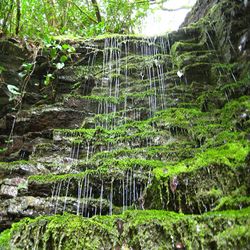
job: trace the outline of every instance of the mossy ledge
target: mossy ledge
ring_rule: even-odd
[[[178,246],[182,246],[186,249],[224,249],[228,247],[231,249],[243,249],[250,244],[250,208],[239,210],[232,210],[217,212],[211,212],[200,215],[186,215],[178,213],[156,210],[132,211],[127,211],[121,215],[107,216],[96,216],[90,219],[84,218],[70,214],[50,216],[42,216],[35,219],[26,219],[14,224],[10,230],[7,230],[0,235],[0,243],[4,250],[25,249],[63,249],[67,250],[76,249],[118,249],[122,248],[129,249],[178,249]]]

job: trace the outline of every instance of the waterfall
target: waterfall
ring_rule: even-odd
[[[148,65],[141,69],[140,75],[142,80],[148,81],[148,108],[150,111],[151,118],[156,111],[165,108],[165,95],[166,83],[165,83],[163,67],[165,63],[161,56],[167,54],[167,42],[163,37],[157,38],[143,38],[139,40],[121,36],[122,37],[113,37],[104,39],[103,52],[102,78],[99,85],[102,89],[106,89],[106,94],[104,100],[98,103],[97,114],[106,117],[101,121],[96,120],[95,127],[102,126],[107,129],[113,129],[117,124],[119,122],[116,117],[118,115],[122,119],[122,123],[126,123],[128,120],[129,105],[128,101],[128,97],[130,94],[129,87],[134,83],[129,79],[134,77],[134,72],[131,72],[128,66],[131,54],[145,59],[145,61],[148,61]],[[138,120],[141,116],[136,113],[140,112],[138,107],[133,107],[135,110],[134,118]]]
[[[117,36],[103,39],[103,44],[99,43],[99,52],[102,51],[102,60],[99,69],[99,77],[96,81],[93,91],[96,95],[93,100],[96,100],[96,111],[94,115],[94,131],[90,137],[83,134],[89,132],[79,129],[72,133],[68,130],[64,133],[63,140],[69,138],[71,147],[69,151],[69,168],[76,167],[80,164],[86,164],[85,170],[89,169],[91,171],[80,178],[74,179],[70,178],[66,181],[60,181],[54,185],[51,199],[54,203],[54,213],[58,213],[66,211],[70,211],[82,216],[89,217],[98,214],[108,214],[112,215],[115,207],[120,207],[124,211],[131,207],[140,209],[144,209],[144,199],[143,197],[145,188],[151,184],[152,174],[152,169],[145,169],[143,175],[139,164],[123,169],[118,177],[107,176],[94,172],[98,166],[92,166],[91,161],[97,152],[110,152],[119,148],[118,141],[112,142],[106,139],[105,144],[102,141],[103,138],[99,136],[104,128],[105,133],[114,131],[121,126],[125,126],[132,121],[140,121],[143,119],[153,117],[156,112],[166,108],[166,96],[167,84],[164,75],[167,69],[165,58],[169,54],[170,48],[170,40],[162,37],[144,38],[136,38],[125,36]],[[88,73],[92,78],[96,71],[96,63],[100,62],[98,51],[94,45],[87,50],[88,60]],[[144,143],[146,147],[150,147],[154,144],[151,138],[140,139],[140,137],[133,139],[140,146]],[[132,148],[133,142],[128,141],[129,148]],[[147,116],[144,118],[145,111]]]

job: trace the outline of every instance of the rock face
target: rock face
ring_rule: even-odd
[[[185,27],[164,37],[146,38],[131,36],[111,36],[76,42],[60,41],[61,46],[74,47],[75,51],[62,69],[55,69],[54,64],[59,62],[49,59],[49,50],[39,57],[28,83],[17,74],[23,72],[22,63],[31,60],[27,51],[20,45],[1,40],[0,47],[7,46],[4,51],[14,51],[0,58],[0,63],[5,69],[1,75],[1,88],[5,91],[1,94],[0,129],[0,228],[0,249],[223,249],[248,249],[250,244],[249,197],[249,161],[250,81],[249,68],[249,25],[247,21],[250,17],[249,5],[242,1],[215,1],[198,1],[185,23]],[[8,83],[20,89],[26,84],[26,93],[22,99],[22,109],[19,108],[18,96],[7,90]],[[43,87],[44,80],[52,75],[53,82]],[[4,60],[13,56],[13,66]]]

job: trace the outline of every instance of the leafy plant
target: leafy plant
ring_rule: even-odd
[[[45,77],[44,83],[46,86],[50,85],[50,84],[54,78],[53,74],[47,74]]]
[[[45,36],[58,35],[68,35],[70,34],[84,36],[91,36],[103,34],[109,32],[123,33],[132,32],[135,26],[142,22],[143,18],[147,15],[147,11],[150,5],[150,1],[130,0],[118,0],[114,1],[104,0],[93,0],[89,1],[71,0],[43,0],[45,1],[35,0],[32,1],[28,0],[1,0],[0,11],[0,28],[5,34],[25,36],[32,38],[44,38]]]
[[[32,72],[33,64],[31,63],[23,63],[22,66],[23,69],[22,72],[21,71],[18,75],[22,78],[23,78],[30,74],[31,70]]]
[[[70,60],[71,60],[72,54],[75,53],[75,48],[72,46],[68,44],[64,44],[62,45],[58,43],[54,40],[52,39],[48,39],[45,43],[44,41],[45,47],[45,48],[47,51],[49,56],[49,60],[51,64],[54,68],[55,69],[59,70],[65,67],[65,63]],[[54,76],[54,72],[51,72],[46,75],[45,76],[44,84],[47,86],[50,85],[55,78]]]

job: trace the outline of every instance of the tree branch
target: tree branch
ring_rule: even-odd
[[[72,5],[73,5],[83,14],[89,19],[93,22],[97,24],[98,24],[98,21],[96,20],[83,10],[75,3],[72,1],[70,1]]]

